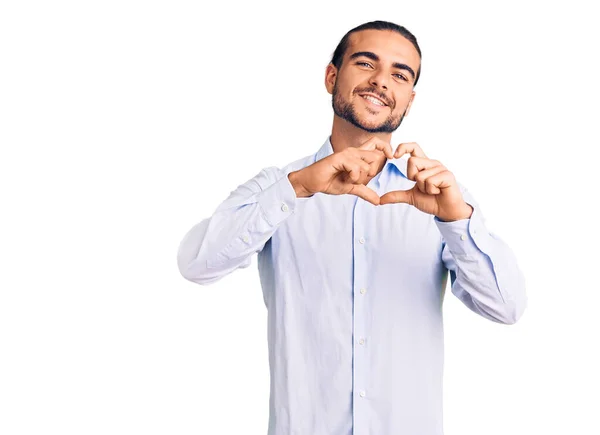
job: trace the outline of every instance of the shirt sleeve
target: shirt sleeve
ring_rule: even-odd
[[[254,177],[238,187],[230,195],[216,210],[213,215],[192,227],[185,235],[178,248],[177,261],[180,272],[185,279],[202,285],[213,283],[238,268],[245,268],[250,265],[252,255],[261,251],[267,242],[281,224],[295,212],[298,199],[286,173],[274,166],[262,170]]]
[[[485,219],[475,199],[465,188],[461,186],[464,201],[474,208],[471,218],[445,223],[434,216],[434,220],[442,236],[442,260],[451,275],[451,291],[472,311],[495,322],[506,324],[514,324],[522,316],[527,304],[524,276],[511,249],[502,239],[488,230],[485,225]]]

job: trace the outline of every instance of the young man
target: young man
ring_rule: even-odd
[[[178,266],[184,278],[202,285],[213,283],[238,268],[249,267],[252,255],[258,252],[258,266],[268,317],[268,338],[271,390],[268,435],[355,435],[442,434],[443,317],[442,304],[449,270],[452,293],[474,312],[494,322],[512,324],[520,318],[527,304],[523,276],[509,247],[486,229],[481,211],[472,196],[439,161],[429,159],[416,143],[402,143],[392,152],[391,135],[409,111],[420,72],[420,49],[414,36],[404,27],[379,20],[356,27],[344,36],[326,70],[325,85],[333,99],[334,117],[331,135],[316,153],[282,168],[267,168],[232,192],[211,217],[191,228],[179,245]],[[399,158],[409,152],[409,161]]]

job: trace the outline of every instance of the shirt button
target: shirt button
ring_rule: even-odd
[[[365,397],[366,393],[363,389],[362,392],[361,390],[359,394],[361,397]]]
[[[244,235],[242,238],[243,241],[247,243],[248,243],[249,239],[248,237]]]
[[[362,236],[359,240],[360,245],[361,244],[364,244],[365,242],[365,240]]]
[[[466,239],[465,235],[461,235],[460,239],[464,241],[465,239],[466,241]]]
[[[289,211],[288,210],[288,208],[287,204],[283,203],[281,207],[281,210],[285,212]]]
[[[362,337],[359,341],[359,344],[363,345],[365,341]]]
[[[365,288],[361,288],[360,291],[361,294],[365,294],[366,293],[366,289]]]

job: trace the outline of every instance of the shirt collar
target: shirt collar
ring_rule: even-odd
[[[407,161],[401,157],[396,159],[388,159],[382,170],[378,176],[378,178],[385,178],[382,180],[378,180],[378,182],[383,182],[387,181],[388,171],[395,167],[401,174],[404,178],[408,178],[406,174],[407,174]],[[317,152],[315,155],[315,162],[320,160],[332,154],[333,154],[333,150],[332,145],[330,141],[330,136],[328,136],[325,142]]]

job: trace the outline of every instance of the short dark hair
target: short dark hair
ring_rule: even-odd
[[[378,20],[362,24],[352,29],[346,33],[339,43],[334,52],[330,63],[331,63],[338,69],[341,67],[344,56],[349,44],[349,38],[352,33],[364,30],[387,30],[394,31],[403,36],[411,42],[419,54],[419,58],[421,58],[421,51],[416,38],[411,32],[404,27],[391,22],[383,21]],[[414,86],[416,85],[420,76],[421,67],[420,64],[415,79]]]

